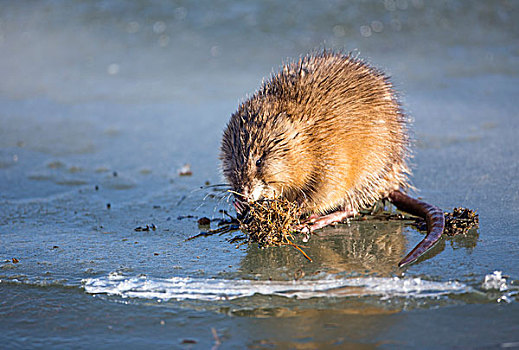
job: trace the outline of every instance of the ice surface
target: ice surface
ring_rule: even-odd
[[[332,275],[325,279],[290,281],[267,281],[211,279],[183,277],[161,278],[151,278],[144,276],[129,277],[114,272],[106,277],[83,279],[83,285],[87,293],[98,294],[118,295],[124,298],[155,298],[163,300],[175,299],[179,300],[188,299],[211,301],[212,300],[229,300],[252,296],[256,294],[295,297],[300,299],[342,297],[377,295],[384,298],[399,297],[417,298],[436,297],[448,294],[457,294],[471,291],[470,287],[456,281],[440,282],[429,281],[418,278],[385,278],[381,277],[353,278],[338,278]]]

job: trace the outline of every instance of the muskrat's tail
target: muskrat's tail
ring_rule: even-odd
[[[440,239],[444,229],[445,222],[444,213],[440,208],[410,197],[398,190],[390,193],[388,197],[389,199],[399,210],[407,212],[414,215],[422,217],[426,220],[427,228],[427,235],[404,259],[399,262],[398,266],[401,267],[413,262],[434,246]]]

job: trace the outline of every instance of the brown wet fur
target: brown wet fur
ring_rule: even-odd
[[[221,153],[224,174],[234,191],[244,194],[247,200],[257,186],[264,188],[263,195],[270,199],[280,195],[292,201],[298,202],[305,213],[315,213],[324,214],[336,209],[349,208],[357,211],[387,196],[390,191],[408,188],[408,141],[406,121],[390,82],[385,75],[358,59],[347,55],[324,52],[317,55],[307,56],[294,63],[286,64],[281,71],[263,84],[262,88],[242,104],[232,116],[224,132]]]
[[[303,214],[321,217],[319,223],[309,219],[310,231],[333,222],[322,215],[339,210],[350,216],[386,197],[401,209],[409,209],[425,217],[429,226],[428,236],[400,263],[401,266],[413,262],[437,242],[443,231],[443,216],[440,209],[409,197],[404,193],[409,189],[408,176],[409,142],[407,121],[388,77],[356,57],[324,51],[318,54],[306,56],[285,66],[262,85],[260,89],[244,102],[232,116],[224,132],[221,149],[223,173],[236,195],[238,212],[245,208],[240,202],[253,202],[259,200],[281,198],[298,204]]]

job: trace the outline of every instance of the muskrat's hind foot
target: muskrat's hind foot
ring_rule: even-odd
[[[312,214],[301,227],[301,232],[305,233],[312,232],[316,230],[335,223],[339,223],[346,219],[354,216],[355,212],[349,208],[344,210],[338,210],[329,214],[321,216],[315,215],[317,214]]]
[[[393,191],[388,195],[389,200],[400,210],[418,216],[422,217],[426,220],[427,228],[427,236],[402,260],[397,264],[401,267],[413,262],[416,260],[434,246],[440,239],[444,229],[445,222],[444,213],[440,208],[410,197],[399,191]]]

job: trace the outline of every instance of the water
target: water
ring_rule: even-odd
[[[0,4],[0,290],[0,340],[5,348],[56,347],[257,348],[372,348],[519,347],[518,260],[519,204],[518,158],[519,6],[513,2],[430,2],[400,1],[335,2],[211,2],[183,3],[103,1],[85,3],[78,1],[7,2]],[[263,77],[278,69],[282,62],[323,47],[356,52],[392,76],[406,110],[414,119],[413,183],[423,198],[446,209],[461,205],[479,210],[480,228],[463,237],[445,238],[424,260],[405,269],[395,267],[400,258],[423,237],[418,232],[398,222],[357,222],[326,229],[306,244],[312,263],[291,247],[265,249],[228,243],[229,235],[184,240],[199,232],[198,217],[222,218],[219,209],[232,210],[222,191],[200,186],[222,183],[217,157],[222,128],[241,100],[258,88]],[[185,163],[191,164],[192,176],[178,176]],[[134,231],[153,224],[157,230]]]

